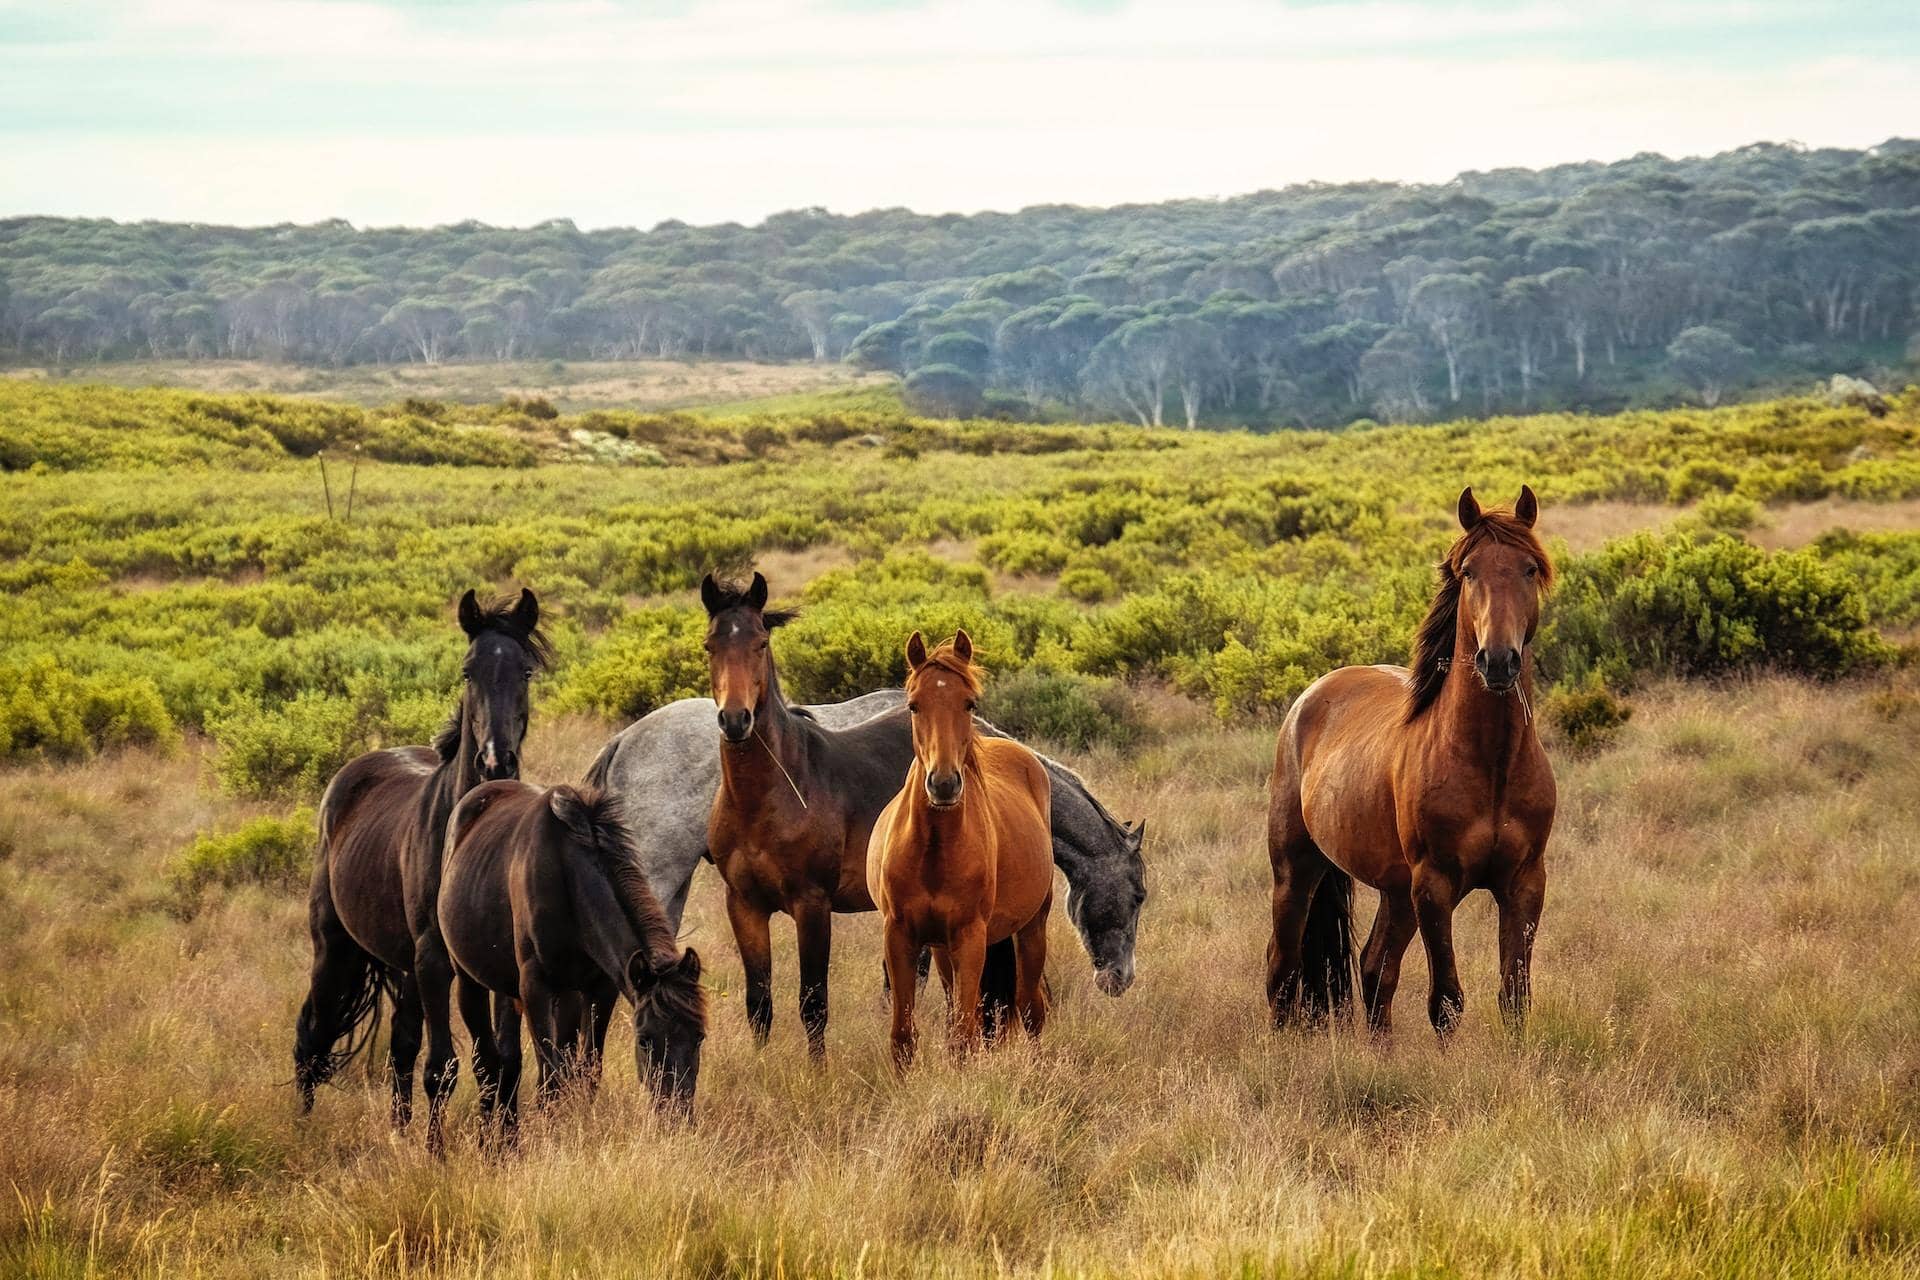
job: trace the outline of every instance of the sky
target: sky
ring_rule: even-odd
[[[779,210],[820,205],[842,213],[892,205],[937,212],[1221,196],[1312,180],[1444,180],[1463,170],[1664,153],[1699,155],[1762,140],[1859,147],[1920,132],[1920,20],[1913,1],[1632,0],[1571,3],[1393,0],[669,0],[0,0],[0,212],[257,224],[345,218],[359,225],[431,225],[471,219],[514,227],[563,216],[584,227],[757,220]]]

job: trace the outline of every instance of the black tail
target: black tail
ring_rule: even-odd
[[[1305,923],[1302,950],[1301,984],[1306,1016],[1316,1019],[1332,1015],[1343,1019],[1351,1015],[1355,986],[1355,968],[1352,935],[1352,877],[1335,866],[1324,873],[1311,901]]]
[[[982,971],[980,1013],[983,1028],[989,1041],[997,1040],[1006,1028],[1013,1014],[1017,973],[1017,963],[1014,939],[1010,937],[987,947]]]
[[[294,1053],[296,1077],[304,1108],[311,1108],[314,1090],[331,1080],[373,1041],[378,1032],[383,997],[397,999],[397,989],[387,969],[355,944],[335,945],[318,972],[298,1020]]]

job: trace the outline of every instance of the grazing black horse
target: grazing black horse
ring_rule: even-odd
[[[393,1004],[390,1067],[393,1124],[403,1128],[411,1118],[413,1073],[428,1005],[437,1001],[444,1027],[452,974],[435,920],[441,854],[448,818],[460,798],[483,781],[516,777],[529,713],[529,681],[549,660],[548,646],[538,630],[539,606],[532,592],[523,590],[517,601],[481,606],[470,589],[459,602],[458,622],[469,639],[459,708],[432,744],[373,751],[348,762],[331,780],[320,806],[319,845],[308,911],[313,950],[310,990],[298,1018],[294,1055],[302,1112],[311,1110],[316,1088],[336,1074],[374,1035],[383,994]],[[452,1090],[458,1071],[450,1036],[435,1036],[425,1082],[429,1096],[442,1098]]]
[[[596,1085],[607,1026],[614,1005],[623,993],[633,1004],[637,1071],[663,1109],[690,1112],[707,1022],[698,953],[681,948],[643,873],[612,794],[566,786],[543,790],[515,780],[480,785],[459,802],[450,823],[438,908],[441,930],[457,974],[460,1010],[474,1041],[474,1069],[484,1113],[511,1136],[517,1117],[521,1017],[530,1020],[539,1070],[537,1099],[546,1100],[570,1074]],[[429,1147],[441,1150],[442,1099],[433,1098],[429,1118]],[[429,1018],[445,1017],[442,1005]]]

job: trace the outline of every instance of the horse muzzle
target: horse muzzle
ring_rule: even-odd
[[[1123,995],[1133,983],[1135,978],[1134,964],[1130,958],[1122,963],[1097,968],[1094,979],[1096,988],[1109,997],[1117,997]]]
[[[513,780],[519,777],[519,760],[516,752],[499,750],[490,742],[476,754],[475,766],[483,781]]]
[[[1508,647],[1493,648],[1481,648],[1474,657],[1475,669],[1484,687],[1491,692],[1502,694],[1510,692],[1518,682],[1521,673],[1522,657],[1520,649]]]
[[[956,771],[949,775],[932,774],[928,777],[925,789],[929,804],[936,810],[948,810],[958,805],[963,797],[964,783],[961,774]]]
[[[722,709],[718,716],[719,727],[724,738],[730,743],[739,744],[746,742],[752,735],[754,726],[754,717],[751,709],[730,710]]]

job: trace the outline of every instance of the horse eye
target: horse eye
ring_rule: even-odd
[[[523,670],[523,679],[530,682],[533,677],[534,673],[532,668],[527,668]]]
[[[917,703],[909,703],[907,709],[911,715],[916,715],[920,712]]]
[[[1530,579],[1535,578],[1538,573],[1538,566],[1534,564],[1527,564],[1525,571],[1525,576]]]
[[[970,713],[976,710],[978,705],[976,700],[969,699],[966,704],[966,708]]]

